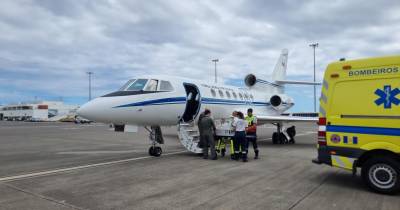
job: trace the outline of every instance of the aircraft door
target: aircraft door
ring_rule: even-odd
[[[186,93],[186,105],[184,113],[182,116],[181,121],[186,122],[190,122],[194,120],[198,114],[199,111],[201,106],[201,97],[200,92],[196,85],[188,83],[183,83]]]

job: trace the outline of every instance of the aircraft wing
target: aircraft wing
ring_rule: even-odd
[[[316,117],[307,117],[289,116],[263,116],[257,115],[257,123],[260,124],[270,123],[291,122],[318,122],[318,118]]]

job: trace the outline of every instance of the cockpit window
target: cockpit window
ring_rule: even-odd
[[[160,91],[173,91],[174,89],[170,82],[168,81],[161,81],[160,86]]]
[[[143,90],[143,89],[146,84],[148,80],[146,79],[138,79],[126,90],[129,91],[138,91]]]
[[[124,91],[128,86],[129,88],[130,83],[131,85],[132,83],[133,82],[137,79],[132,79],[130,80],[123,85],[119,90],[120,91]]]
[[[157,91],[158,81],[158,80],[151,79],[148,83],[145,89],[145,91]]]

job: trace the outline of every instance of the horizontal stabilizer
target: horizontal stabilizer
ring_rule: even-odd
[[[309,85],[320,85],[323,83],[317,82],[313,82],[303,81],[287,80],[276,80],[275,83],[279,85],[290,84],[294,84]]]

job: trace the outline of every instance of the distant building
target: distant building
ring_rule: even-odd
[[[0,109],[0,119],[5,120],[25,120],[34,119],[47,120],[47,119],[55,116],[66,115],[74,113],[78,107],[77,105],[67,105],[60,101],[37,101],[33,102],[28,102],[17,104],[4,105]]]

